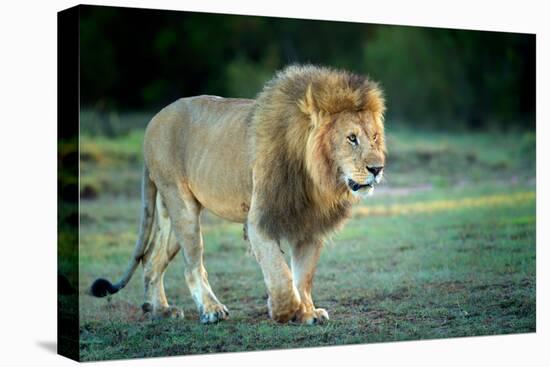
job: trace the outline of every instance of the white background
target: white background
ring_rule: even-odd
[[[55,354],[56,336],[56,58],[56,12],[77,4],[73,1],[50,0],[33,2],[3,0],[0,6],[0,232],[0,362],[2,366],[23,365],[67,365],[75,363]],[[434,26],[455,28],[537,33],[537,334],[465,338],[431,341],[389,343],[354,346],[259,352],[107,362],[100,365],[179,366],[215,366],[228,365],[251,366],[304,364],[309,365],[396,365],[455,366],[474,365],[523,366],[542,365],[549,362],[548,247],[548,170],[543,167],[549,152],[548,135],[548,90],[549,44],[548,13],[544,1],[469,1],[360,1],[321,1],[221,1],[205,0],[183,1],[154,0],[142,1],[110,1],[87,1],[87,4],[97,4],[322,19],[346,20],[373,23]]]

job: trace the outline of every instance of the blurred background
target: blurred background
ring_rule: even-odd
[[[155,111],[180,97],[201,94],[253,98],[275,71],[291,63],[310,63],[327,65],[369,75],[384,86],[388,102],[388,121],[400,120],[418,126],[441,128],[514,128],[531,129],[535,127],[535,35],[472,31],[308,20],[99,7],[83,7],[81,13],[81,99],[83,107],[98,111]]]
[[[79,253],[80,277],[70,277],[80,288],[81,352],[85,360],[258,349],[535,331],[535,35],[368,24],[90,6],[80,6],[80,172]],[[356,207],[354,218],[334,240],[338,244],[324,253],[318,271],[324,285],[315,292],[319,304],[331,311],[331,326],[320,334],[308,329],[275,327],[267,321],[261,273],[254,259],[246,258],[241,226],[224,221],[206,212],[203,219],[208,269],[213,286],[232,312],[232,321],[207,332],[196,324],[196,312],[184,284],[181,255],[166,280],[169,300],[185,309],[187,333],[181,333],[181,323],[141,326],[142,282],[134,279],[123,293],[110,300],[89,298],[82,294],[97,276],[118,277],[129,258],[138,231],[143,132],[147,123],[160,109],[179,98],[202,94],[253,98],[275,71],[292,63],[315,63],[368,75],[383,87],[387,102],[386,124],[388,155],[384,181],[373,196]],[[60,161],[74,154],[74,147],[60,146]],[[171,338],[154,338],[157,334],[170,333]],[[76,217],[61,213],[68,220]]]
[[[203,94],[253,98],[278,69],[292,63],[315,63],[366,74],[380,83],[385,92],[387,103],[386,123],[389,141],[388,183],[398,184],[423,183],[430,176],[430,183],[443,184],[458,179],[473,179],[496,172],[516,175],[534,167],[535,133],[535,35],[341,22],[105,7],[82,6],[80,23],[81,127],[84,168],[82,195],[93,198],[106,189],[134,194],[140,190],[135,178],[140,174],[128,169],[128,162],[141,165],[141,143],[144,127],[155,113],[178,98]],[[104,178],[86,175],[87,163],[104,163]],[[414,165],[423,165],[425,172],[411,169]],[[476,144],[493,151],[477,151]],[[123,165],[109,170],[117,160]]]

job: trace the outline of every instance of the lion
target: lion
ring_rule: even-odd
[[[378,84],[366,77],[345,71],[310,65],[292,65],[278,72],[264,87],[256,99],[238,99],[204,95],[179,99],[161,110],[149,123],[146,129],[143,146],[144,158],[141,223],[135,250],[124,276],[115,284],[100,278],[91,286],[91,294],[99,297],[116,293],[125,286],[140,263],[144,266],[145,299],[143,310],[157,317],[183,317],[182,310],[168,304],[164,290],[163,278],[168,264],[182,247],[185,263],[185,279],[204,325],[229,318],[228,308],[220,302],[211,288],[203,261],[203,245],[200,222],[201,210],[206,209],[227,220],[242,223],[253,254],[261,268],[267,290],[269,316],[278,323],[320,324],[330,319],[327,311],[314,305],[312,294],[313,278],[325,239],[349,218],[352,205],[371,193],[382,178],[386,152],[384,129],[385,100]],[[289,244],[291,255],[290,267],[286,262],[280,246],[282,241]]]

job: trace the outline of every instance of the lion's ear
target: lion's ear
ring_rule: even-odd
[[[315,127],[319,126],[323,120],[323,113],[319,109],[314,96],[313,89],[311,84],[309,84],[304,97],[298,101],[298,107],[303,113],[309,117],[311,124]]]
[[[303,98],[299,99],[298,104],[299,109],[305,114],[311,116],[313,116],[317,111],[313,95],[312,86],[310,83]]]

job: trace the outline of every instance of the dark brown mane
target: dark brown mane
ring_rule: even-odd
[[[311,110],[327,115],[348,111],[354,112],[371,111],[380,121],[384,108],[384,101],[376,84],[365,77],[347,72],[312,66],[290,66],[280,72],[270,81],[266,85],[258,97],[251,120],[253,136],[255,187],[259,187],[258,204],[261,209],[259,226],[266,234],[275,239],[302,240],[320,238],[335,230],[350,213],[351,205],[349,194],[345,188],[333,187],[332,195],[325,195],[317,182],[308,170],[308,153],[318,161],[315,166],[324,171],[322,175],[336,175],[336,168],[327,153],[328,148],[322,130],[314,137],[313,152],[306,152],[308,139],[312,133]]]

